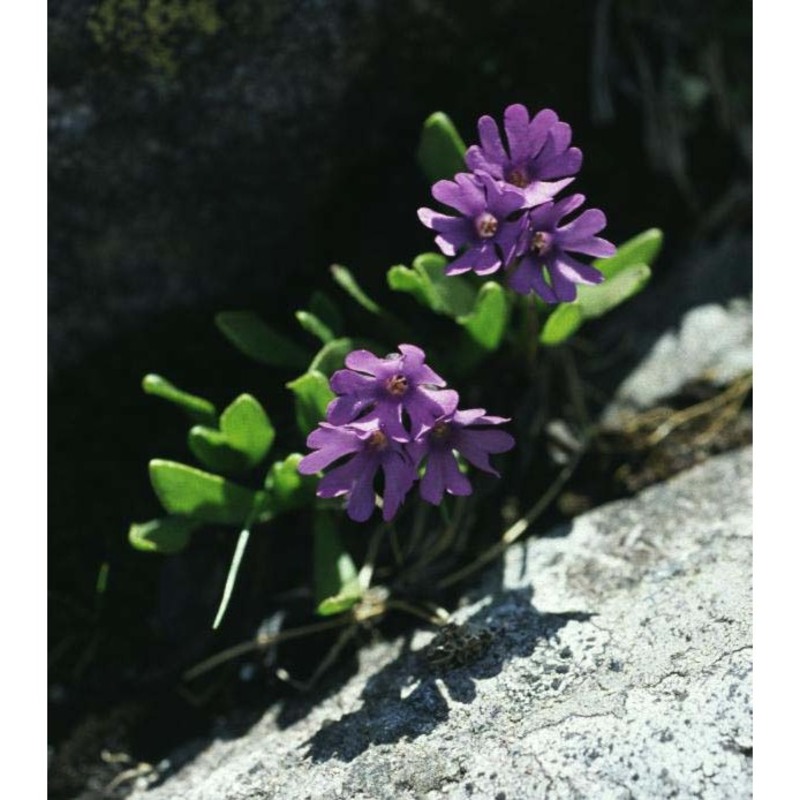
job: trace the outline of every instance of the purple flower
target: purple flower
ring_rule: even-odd
[[[352,455],[351,459],[336,467],[321,479],[316,494],[324,498],[347,496],[346,510],[350,518],[361,523],[372,515],[375,505],[374,481],[378,470],[382,469],[384,477],[383,514],[384,521],[393,518],[416,478],[418,472],[403,445],[393,440],[377,422],[361,423],[337,427],[324,422],[308,436],[307,445],[316,451],[302,458],[297,469],[303,475],[313,475],[347,455]]]
[[[508,286],[523,295],[533,291],[548,303],[571,302],[577,297],[576,284],[598,284],[605,278],[600,271],[573,258],[569,251],[597,257],[608,257],[616,252],[615,246],[606,240],[595,235],[606,226],[606,216],[598,209],[587,209],[570,222],[560,225],[562,218],[582,205],[585,199],[584,195],[574,194],[556,202],[550,201],[533,209],[528,213],[526,230],[520,240],[518,263],[509,268]],[[545,277],[545,270],[550,280],[549,284]]]
[[[563,188],[573,181],[582,164],[582,153],[577,147],[570,147],[571,129],[569,125],[560,121],[556,113],[549,109],[540,110],[531,120],[525,105],[515,104],[506,108],[504,115],[504,127],[509,149],[504,146],[495,120],[488,116],[481,117],[478,123],[480,143],[469,148],[465,156],[467,164],[472,171],[482,170],[499,180],[520,188],[524,194],[527,208],[533,207],[552,198]]]
[[[455,275],[473,270],[480,275],[491,274],[510,261],[522,230],[522,221],[508,219],[526,205],[522,192],[512,187],[503,187],[484,171],[473,175],[462,173],[455,176],[455,181],[442,180],[433,185],[432,192],[435,199],[455,209],[461,216],[450,216],[425,208],[418,209],[418,215],[423,224],[437,232],[436,243],[446,256],[455,256],[457,251],[464,248],[464,252],[448,265],[445,271],[447,275]]]
[[[443,388],[447,383],[425,363],[425,353],[415,345],[404,344],[399,346],[399,352],[382,359],[365,350],[352,351],[345,359],[346,369],[337,371],[330,379],[330,388],[340,396],[331,401],[327,409],[327,421],[333,425],[343,425],[357,420],[364,423],[378,422],[387,436],[402,442],[415,437],[434,423],[437,418],[454,412],[458,403],[458,393]],[[404,414],[408,417],[410,424],[410,435],[404,426]]]
[[[452,495],[469,495],[473,491],[470,482],[460,471],[454,454],[454,450],[475,467],[498,476],[489,461],[489,454],[506,452],[514,446],[514,438],[506,432],[485,427],[506,423],[508,419],[486,415],[485,409],[469,409],[441,417],[424,436],[407,446],[417,465],[427,456],[425,473],[421,480],[420,493],[425,500],[436,505],[441,504],[445,490]]]

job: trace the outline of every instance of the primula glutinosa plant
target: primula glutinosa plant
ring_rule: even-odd
[[[497,520],[500,508],[536,499],[519,493],[548,416],[533,408],[542,385],[536,373],[563,362],[574,423],[585,443],[593,430],[576,386],[571,340],[585,321],[602,316],[644,288],[662,240],[659,230],[649,230],[617,248],[599,235],[607,219],[599,209],[582,210],[584,195],[563,193],[576,180],[584,157],[572,143],[572,129],[548,108],[532,115],[519,103],[504,110],[504,137],[494,119],[486,115],[478,121],[479,142],[467,149],[451,121],[442,112],[430,116],[423,128],[417,156],[441,209],[419,208],[418,219],[434,232],[439,253],[422,253],[412,263],[388,268],[387,286],[399,294],[397,311],[369,296],[346,267],[332,266],[332,281],[351,303],[348,309],[320,287],[296,316],[306,343],[280,333],[251,311],[222,312],[215,319],[220,330],[239,351],[272,370],[302,371],[285,385],[293,401],[297,432],[276,430],[266,409],[251,393],[238,396],[220,414],[210,401],[184,391],[157,375],[146,376],[144,390],[179,406],[192,420],[187,444],[199,467],[160,459],[150,462],[151,483],[166,515],[130,528],[130,543],[146,552],[177,553],[204,527],[232,527],[239,532],[214,626],[221,624],[252,531],[282,530],[281,519],[293,515],[291,535],[305,536],[309,552],[308,572],[297,566],[298,583],[313,581],[317,614],[362,623],[396,607],[431,619],[430,612],[412,602],[413,586],[424,586],[421,597],[468,574],[524,532],[555,492],[551,491],[488,549],[477,553],[468,543],[479,501],[484,518]],[[345,546],[358,537],[357,526],[371,527],[370,547]],[[358,571],[350,549],[367,552]],[[389,541],[393,558],[381,565]],[[254,470],[260,470],[264,479],[253,483]],[[381,573],[380,593],[371,581]],[[515,478],[491,482],[502,473]],[[410,297],[418,308],[409,314]]]

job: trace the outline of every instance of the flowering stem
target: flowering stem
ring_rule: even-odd
[[[449,549],[451,543],[457,535],[466,507],[466,497],[457,497],[455,504],[455,509],[452,519],[442,533],[442,535],[435,540],[433,544],[413,566],[408,575],[418,573],[434,561],[443,553]]]
[[[536,306],[536,301],[535,296],[532,292],[523,299],[523,310],[524,318],[523,333],[524,339],[523,344],[528,368],[531,372],[535,365],[538,348],[538,338],[540,325],[538,312]]]
[[[416,607],[411,604],[399,599],[389,600],[386,605],[387,610],[392,609],[402,610],[431,624],[439,626],[444,624],[450,616],[444,617],[439,613],[433,614],[427,613],[423,610]]]
[[[352,617],[349,613],[332,619],[272,634],[260,635],[254,639],[233,646],[210,657],[184,673],[183,679],[189,681],[241,655],[258,650],[262,650],[277,643],[352,623]]]
[[[499,542],[486,550],[472,562],[461,569],[447,576],[438,582],[438,588],[445,588],[458,582],[501,555],[515,541],[522,536],[558,495],[577,467],[586,450],[588,443],[588,437],[581,444],[580,448],[575,452],[571,461],[564,468],[545,493],[526,515],[520,519],[504,532]]]

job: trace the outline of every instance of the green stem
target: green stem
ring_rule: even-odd
[[[537,356],[539,343],[538,339],[540,326],[539,316],[537,311],[535,295],[532,293],[525,297],[523,303],[523,315],[524,320],[523,329],[524,341],[523,343],[528,369],[532,372],[535,365]]]

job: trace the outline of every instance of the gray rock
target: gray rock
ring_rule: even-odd
[[[604,422],[613,424],[628,413],[649,409],[663,399],[675,394],[691,381],[705,380],[720,386],[729,383],[752,369],[752,305],[749,300],[735,299],[724,305],[710,304],[691,309],[683,318],[679,330],[668,332],[659,338],[644,360],[619,387],[614,401],[605,412]]]
[[[309,712],[293,724],[281,726],[283,708],[270,711],[243,738],[210,742],[201,754],[160,787],[136,796],[148,800],[237,800],[247,798],[585,798],[745,798],[751,796],[751,451],[723,455],[631,499],[599,507],[549,536],[515,545],[456,616],[457,621],[493,627],[494,640],[479,661],[445,672],[431,673],[418,653],[434,635],[421,631],[402,641],[373,645],[360,653],[360,671],[339,691],[305,710]]]

